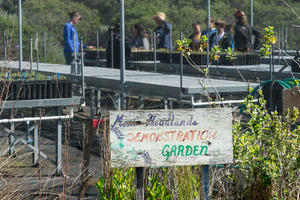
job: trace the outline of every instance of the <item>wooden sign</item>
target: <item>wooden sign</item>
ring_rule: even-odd
[[[110,111],[110,134],[111,156],[111,167],[135,167],[158,166],[195,165],[203,165],[233,163],[232,126],[232,114],[231,109],[187,109],[183,110],[156,110],[134,111]]]

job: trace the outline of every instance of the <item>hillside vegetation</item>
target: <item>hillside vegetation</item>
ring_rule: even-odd
[[[28,59],[29,37],[37,31],[40,37],[40,48],[43,48],[43,32],[47,32],[47,62],[64,62],[62,51],[62,33],[63,27],[68,19],[67,12],[71,10],[79,10],[84,16],[81,23],[77,27],[79,35],[84,37],[85,44],[95,45],[96,41],[96,29],[100,30],[101,35],[100,40],[102,46],[106,46],[106,40],[107,36],[106,31],[108,26],[112,25],[119,20],[119,1],[115,0],[23,0],[24,43],[25,53],[24,59]],[[206,0],[191,0],[187,1],[181,0],[153,0],[149,1],[137,0],[125,0],[126,19],[126,32],[129,37],[130,27],[136,23],[143,23],[149,32],[155,28],[155,24],[151,17],[157,12],[161,11],[166,13],[168,21],[174,26],[173,39],[176,39],[180,32],[184,32],[187,35],[191,30],[191,23],[195,21],[199,21],[203,24],[202,28],[205,28],[204,20],[206,16]],[[297,15],[300,16],[300,0],[285,0],[295,12],[294,14],[282,0],[254,0],[254,25],[261,30],[268,25],[272,25],[278,30],[280,26],[291,28],[292,24],[300,25],[300,21]],[[17,42],[17,0],[0,0],[0,33],[1,43],[3,43],[2,34],[5,30],[9,38],[10,50],[10,55],[14,58]],[[211,14],[215,19],[219,18],[224,19],[230,23],[234,23],[233,14],[236,9],[243,9],[248,15],[250,20],[250,0],[211,0]],[[300,49],[300,40],[297,28],[289,29],[289,48],[296,49]],[[3,56],[3,48],[1,48],[0,55]],[[43,59],[43,51],[39,54]]]

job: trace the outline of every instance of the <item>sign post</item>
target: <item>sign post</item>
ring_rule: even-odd
[[[110,118],[111,167],[133,167],[137,168],[136,174],[140,174],[139,167],[177,166],[188,165],[203,165],[202,171],[203,184],[203,188],[205,192],[205,199],[209,199],[209,165],[216,164],[225,164],[233,162],[232,125],[232,114],[231,109],[217,109],[196,109],[174,110],[120,111],[110,111]],[[137,182],[137,191],[143,189],[143,183]]]

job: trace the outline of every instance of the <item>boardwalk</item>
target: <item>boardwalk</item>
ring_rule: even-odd
[[[145,96],[153,96],[169,98],[181,99],[182,95],[180,92],[180,75],[169,75],[158,73],[127,70],[125,79],[126,83],[126,92],[128,95]],[[253,87],[257,84],[251,83],[247,83],[239,81],[222,80],[214,79],[206,79],[188,76],[183,76],[183,86],[182,91],[184,95],[197,95],[204,92],[204,88],[199,85],[199,81],[203,81],[202,83],[206,91],[213,94],[216,93],[246,93],[249,86]],[[103,89],[119,90],[120,84],[120,73],[119,69],[85,67],[85,80],[88,86],[91,86]],[[58,72],[67,76],[70,76],[70,66],[58,64],[47,64],[39,63],[39,71],[47,73],[56,73]],[[7,67],[11,69],[18,69],[18,62],[8,62]],[[29,70],[29,64],[24,61],[23,66],[23,70]],[[4,66],[4,62],[0,62],[1,66]],[[33,68],[35,71],[35,64]]]

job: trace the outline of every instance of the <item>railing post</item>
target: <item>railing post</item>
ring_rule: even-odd
[[[99,56],[100,58],[99,53],[99,31],[97,28],[96,35],[96,41],[97,39],[96,43],[97,41],[96,45],[97,55],[96,60],[96,64],[99,65],[100,64],[99,59],[100,59]]]
[[[44,42],[44,63],[47,63],[47,43],[46,32],[44,32],[44,38],[43,36]]]
[[[5,30],[4,32],[4,52],[5,62],[9,61],[8,60],[7,51],[7,38]]]
[[[208,44],[207,49],[207,68],[209,64],[209,59],[210,45],[209,46],[210,40],[210,0],[207,0],[207,23],[206,21],[207,25],[207,40]]]
[[[180,89],[182,93],[183,83],[183,52],[181,52],[180,55]],[[180,32],[180,40],[183,40],[183,34],[184,33]]]
[[[81,74],[82,90],[82,96],[85,102],[85,84],[84,69],[84,59],[83,44],[83,37],[80,38],[81,46]]]
[[[76,80],[77,78],[77,73],[78,75],[77,66],[77,56],[76,41],[76,37],[74,32],[73,35],[73,44],[74,58],[75,73]]]
[[[154,70],[156,73],[157,69],[157,53],[156,38],[156,32],[154,32],[153,35],[153,41],[154,55]]]
[[[114,41],[114,37],[113,39],[114,35],[112,30],[110,34],[111,34],[111,68],[114,68],[114,43],[113,45]]]
[[[23,57],[23,53],[22,49],[23,51],[22,36],[22,0],[19,0],[18,3],[18,20],[19,24],[18,22],[19,28],[19,70],[22,74],[22,65]]]
[[[33,61],[33,39],[31,34],[30,36],[30,73],[32,73]]]
[[[37,30],[36,31],[35,45],[36,55],[36,62],[37,70],[37,74],[39,74],[39,38]]]

